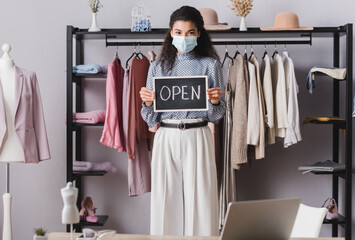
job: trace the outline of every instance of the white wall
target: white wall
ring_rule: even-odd
[[[63,1],[28,0],[1,1],[0,28],[0,44],[8,42],[12,47],[11,55],[18,66],[36,71],[40,85],[51,151],[53,159],[37,165],[11,164],[11,192],[13,196],[13,223],[14,239],[31,239],[33,227],[43,226],[50,231],[65,231],[65,226],[61,224],[62,201],[59,189],[65,185],[65,157],[66,149],[64,117],[65,116],[66,78],[64,70],[66,63],[66,24],[88,29],[92,20],[87,0]],[[237,173],[239,200],[285,197],[301,197],[306,205],[320,206],[331,193],[330,186],[332,179],[328,176],[303,175],[296,170],[300,164],[330,159],[331,155],[331,127],[307,125],[302,128],[303,142],[284,150],[281,143],[268,147],[266,152],[267,158],[253,163],[251,167],[244,168]],[[150,195],[146,194],[139,197],[129,198],[127,188],[127,155],[102,146],[98,142],[102,128],[89,128],[85,133],[87,151],[83,154],[87,161],[112,160],[119,169],[116,174],[99,177],[84,177],[86,195],[93,196],[99,214],[109,214],[110,218],[104,228],[113,228],[122,233],[149,233],[149,217]],[[308,1],[262,0],[255,0],[253,12],[246,19],[248,26],[272,26],[275,14],[280,11],[289,10],[297,13],[303,26],[337,26],[354,21],[355,2],[348,0],[341,1],[319,0]],[[312,96],[307,92],[305,86],[305,77],[308,70],[315,64],[327,66],[332,65],[332,40],[314,39],[314,46],[289,46],[288,49],[295,63],[300,91],[299,97],[301,121],[305,116],[332,114],[331,103],[332,85],[326,78],[320,79]],[[167,27],[170,14],[177,8],[187,4],[196,7],[208,7],[216,9],[220,17],[220,22],[227,22],[234,27],[239,26],[239,20],[228,7],[229,0],[205,1],[201,0],[179,1],[145,0],[144,4],[151,10],[153,28]],[[98,14],[98,25],[103,28],[130,28],[130,12],[137,1],[109,0],[102,0],[104,7]],[[84,110],[105,109],[105,83],[101,81],[89,80],[86,85]],[[112,59],[116,48],[105,48],[103,40],[85,44],[85,63],[107,64]],[[0,163],[0,192],[5,192],[5,165]],[[132,48],[119,48],[120,58],[125,61],[132,52]],[[323,226],[322,236],[330,236],[330,226]],[[263,51],[263,45],[253,48],[260,58]],[[221,57],[225,47],[217,47]],[[142,47],[145,52],[151,47]],[[0,215],[4,214],[0,207]],[[269,53],[273,49],[270,45]],[[344,209],[340,203],[340,210]]]

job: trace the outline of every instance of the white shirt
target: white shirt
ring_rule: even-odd
[[[300,131],[299,116],[299,111],[297,95],[299,90],[294,70],[294,65],[292,59],[289,57],[287,52],[283,52],[283,59],[285,72],[285,76],[287,84],[287,97],[288,107],[287,111],[288,115],[288,122],[289,126],[286,130],[286,135],[284,141],[284,147],[287,148],[287,147],[297,143],[297,142],[302,140]]]
[[[271,63],[269,55],[265,55],[262,62],[262,73],[261,73],[263,80],[263,90],[265,102],[266,112],[266,143],[269,144],[274,144],[275,142],[274,116],[274,98],[272,82]]]
[[[259,123],[259,119],[260,113],[259,115],[258,95],[256,79],[256,70],[254,64],[253,64],[248,61],[249,83],[250,81],[249,88],[248,113],[247,135],[247,143],[250,145],[258,145],[259,141],[260,134]]]
[[[282,57],[277,53],[272,60],[272,78],[273,82],[274,102],[274,110],[275,114],[274,116],[275,132],[275,136],[284,138],[286,135],[286,130],[288,127],[287,100],[286,91],[286,83],[284,67]]]

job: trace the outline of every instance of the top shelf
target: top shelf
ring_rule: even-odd
[[[311,33],[312,37],[332,37],[334,33],[339,33],[339,36],[342,36],[346,34],[346,25],[342,26],[336,27],[316,27],[312,30],[301,31],[299,30],[277,31],[262,31],[256,27],[248,28],[248,31],[239,31],[239,28],[232,28],[231,30],[223,31],[209,31],[213,38],[217,37],[220,38],[227,37],[250,38],[261,38],[259,37],[268,38],[272,38],[309,37]],[[120,35],[120,38],[133,38],[141,39],[143,35],[146,39],[161,39],[165,35],[168,30],[167,28],[156,28],[149,32],[131,32],[131,30],[127,28],[115,29],[103,29],[99,32],[88,32],[88,29],[82,29],[76,28],[72,26],[67,26],[73,28],[73,35],[78,39],[105,39],[107,35]]]

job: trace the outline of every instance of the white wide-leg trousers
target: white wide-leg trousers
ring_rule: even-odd
[[[210,128],[206,126],[203,127],[181,130],[177,128],[166,128],[160,127],[155,136],[152,157],[152,164],[151,209],[151,224],[150,231],[152,235],[176,235],[199,236],[218,236],[218,212],[217,189],[217,181],[214,150],[212,135]],[[181,122],[181,120],[167,120],[164,122],[175,123]],[[197,119],[189,119],[182,122],[194,122],[200,121]]]

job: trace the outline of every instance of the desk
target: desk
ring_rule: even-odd
[[[154,236],[146,235],[126,234],[116,234],[114,238],[114,240],[217,240],[220,238],[218,237],[198,237],[176,236]],[[48,240],[70,240],[70,233],[50,233],[49,236]],[[345,238],[292,238],[289,240],[345,240]],[[74,240],[77,240],[75,239],[82,234],[79,233],[74,233]]]

